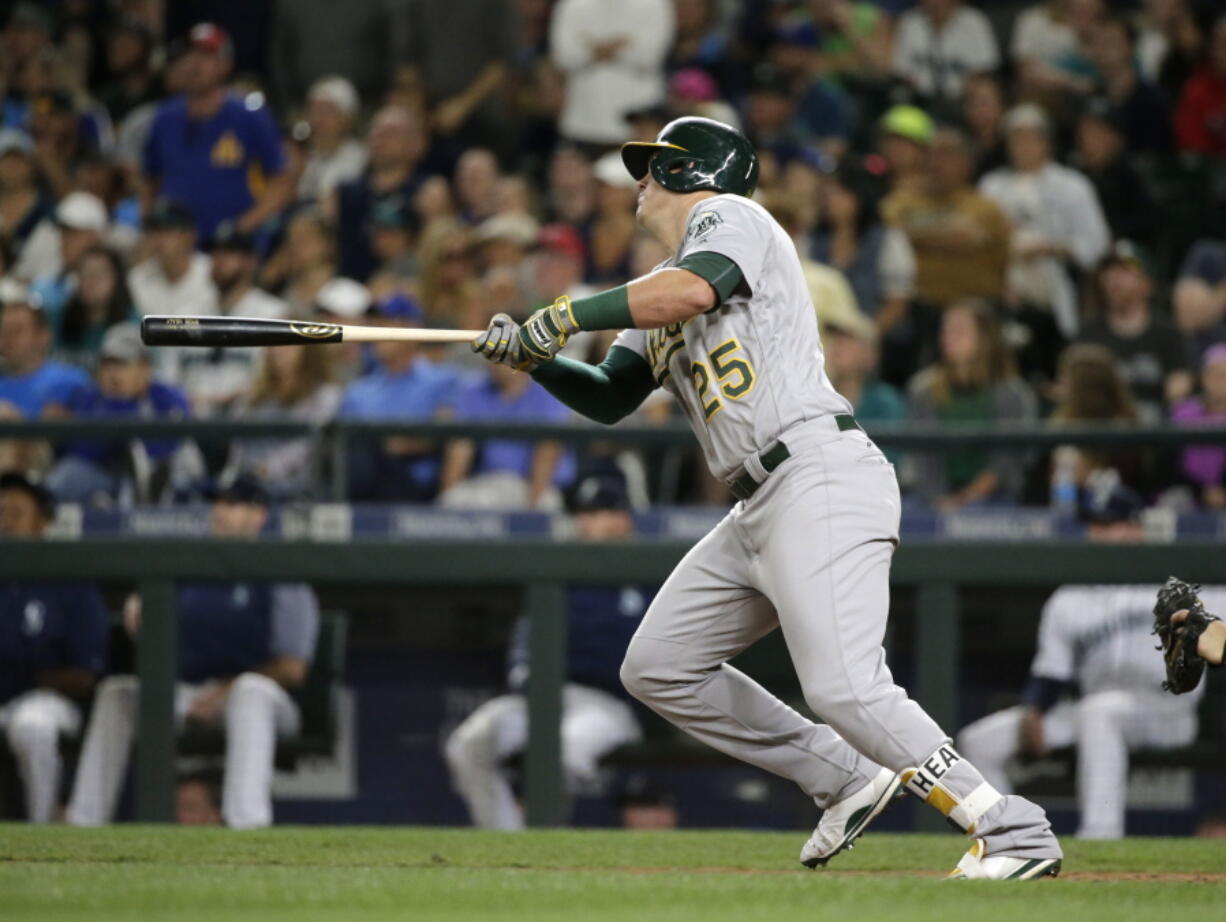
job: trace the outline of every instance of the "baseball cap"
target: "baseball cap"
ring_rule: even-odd
[[[497,214],[487,219],[477,227],[475,236],[479,244],[495,240],[508,240],[523,246],[529,246],[536,241],[539,230],[539,223],[530,215],[518,212],[509,212],[501,214]]]
[[[1126,128],[1121,110],[1105,97],[1090,97],[1081,109],[1081,117],[1093,119],[1113,129],[1116,133],[1121,135],[1125,134]]]
[[[191,211],[183,204],[169,200],[163,199],[155,202],[150,211],[145,217],[144,226],[146,230],[196,229],[196,224]]]
[[[29,135],[19,130],[11,128],[0,129],[0,157],[13,152],[29,156],[33,156],[35,150],[33,142]]]
[[[194,26],[188,34],[187,44],[189,48],[211,54],[219,54],[229,58],[233,58],[233,44],[228,32],[215,24],[207,22],[203,22]]]
[[[71,93],[62,89],[55,89],[40,93],[31,99],[31,112],[40,114],[48,112],[71,113],[76,113],[76,104]]]
[[[357,114],[360,105],[358,94],[353,84],[343,76],[331,75],[319,79],[311,86],[307,96],[308,100],[325,100],[333,103],[345,114],[351,118]]]
[[[1014,107],[1005,115],[1004,125],[1006,132],[1012,132],[1016,130],[1034,130],[1050,134],[1050,123],[1048,117],[1040,107],[1032,103],[1026,103]]]
[[[148,350],[141,340],[139,328],[134,323],[122,323],[109,327],[103,337],[99,352],[100,361],[134,362],[148,359]]]
[[[33,291],[26,285],[11,276],[0,277],[0,307],[10,305],[25,305],[36,311],[41,311],[41,299],[37,293]]]
[[[268,505],[270,500],[268,492],[257,478],[249,473],[240,473],[230,479],[215,482],[204,490],[205,498],[217,502],[263,505]]]
[[[241,230],[237,226],[233,221],[226,221],[219,225],[214,234],[211,246],[212,251],[252,253],[256,252],[257,248],[254,235]]]
[[[849,336],[869,344],[874,344],[879,340],[876,328],[872,321],[863,313],[847,311],[841,312],[836,316],[825,318],[822,324],[825,331]]]
[[[792,86],[786,75],[770,64],[761,64],[754,69],[751,76],[749,87],[750,93],[767,93],[791,98],[792,94]]]
[[[1099,266],[1100,270],[1116,264],[1130,265],[1146,275],[1152,275],[1150,258],[1144,248],[1132,241],[1125,239],[1121,239],[1114,242],[1100,261]]]
[[[624,475],[616,469],[609,469],[585,476],[576,483],[571,492],[571,509],[574,513],[604,510],[627,510],[631,508],[628,489]]]
[[[1201,359],[1201,367],[1206,368],[1212,365],[1220,363],[1226,363],[1226,343],[1216,343],[1205,350]]]
[[[62,227],[78,230],[103,231],[109,224],[109,216],[103,202],[96,196],[87,192],[77,191],[69,194],[57,206],[55,214],[55,222]]]
[[[349,319],[355,319],[366,313],[371,303],[370,293],[365,286],[351,279],[340,277],[329,280],[321,287],[315,298],[315,309]]]
[[[417,299],[401,292],[394,292],[371,305],[366,313],[383,318],[394,320],[406,325],[424,325],[425,312],[423,307]]]
[[[538,245],[543,249],[553,254],[568,256],[580,262],[584,261],[586,253],[582,239],[579,233],[573,226],[563,223],[552,223],[541,228],[538,238]]]
[[[25,493],[33,499],[37,505],[44,518],[49,520],[55,517],[55,496],[36,476],[17,471],[7,471],[0,474],[0,490],[17,490]]]
[[[879,122],[879,128],[882,133],[902,137],[921,145],[926,145],[931,142],[935,130],[933,120],[924,110],[912,105],[896,105],[887,110]]]
[[[593,165],[593,175],[596,180],[610,186],[618,188],[632,189],[637,187],[638,181],[627,171],[619,151],[612,151],[601,156]]]
[[[697,66],[679,69],[669,81],[668,88],[669,95],[691,102],[709,102],[720,98],[719,88],[712,76]]]

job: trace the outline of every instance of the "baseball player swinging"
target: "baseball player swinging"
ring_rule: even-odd
[[[999,794],[953,747],[949,737],[892,679],[881,648],[888,612],[889,566],[898,535],[900,500],[893,468],[859,427],[828,379],[805,280],[791,239],[763,208],[751,201],[758,173],[757,155],[745,136],[727,125],[701,118],[683,118],[666,125],[656,142],[624,144],[622,160],[639,183],[638,221],[675,254],[652,273],[580,301],[561,298],[520,325],[498,314],[472,347],[490,360],[528,371],[556,397],[597,422],[614,423],[633,410],[658,386],[671,391],[688,417],[712,470],[740,500],[716,528],[692,548],[659,592],[628,648],[620,676],[630,692],[670,721],[715,748],[796,782],[825,812],[799,857],[808,867],[823,865],[856,838],[902,786],[937,808],[973,839],[953,878],[1025,879],[1058,874],[1063,853],[1042,810],[1023,798]],[[788,707],[726,661],[777,627],[781,627],[808,704],[826,723],[819,726]],[[581,330],[622,330],[601,365],[592,366],[557,356],[569,336]]]

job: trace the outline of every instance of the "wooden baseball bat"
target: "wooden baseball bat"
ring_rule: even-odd
[[[479,330],[451,330],[348,325],[304,321],[215,316],[146,316],[141,322],[141,339],[148,346],[248,347],[351,342],[406,341],[425,343],[470,343],[484,332]]]

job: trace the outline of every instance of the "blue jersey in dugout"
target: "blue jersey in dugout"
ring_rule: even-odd
[[[656,589],[644,586],[628,585],[619,587],[601,586],[570,587],[566,594],[567,628],[566,681],[597,688],[622,696],[627,695],[619,674],[627,647],[656,593]],[[514,691],[522,691],[526,683],[529,660],[528,649],[528,621],[522,618],[515,626],[508,653],[509,685]]]
[[[318,604],[310,588],[301,584],[231,583],[209,583],[182,586],[177,595],[179,673],[181,680],[191,682],[230,677],[261,666],[278,656],[292,656],[309,662],[312,658],[318,631]]]
[[[143,153],[145,174],[159,181],[159,196],[190,208],[203,241],[210,240],[220,222],[238,217],[253,205],[268,177],[284,171],[285,159],[276,123],[260,97],[253,95],[242,97],[230,94],[214,117],[200,120],[189,118],[184,97],[177,97],[159,106]]]
[[[44,670],[75,668],[101,674],[106,670],[108,625],[107,612],[97,588],[81,584],[0,582],[0,705],[37,686],[37,673]]]

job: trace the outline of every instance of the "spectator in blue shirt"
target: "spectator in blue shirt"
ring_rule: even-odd
[[[556,442],[491,439],[478,442],[471,439],[457,439],[447,445],[444,456],[440,502],[446,506],[505,509],[510,508],[561,508],[561,497],[556,488],[564,487],[574,477],[574,457]],[[520,374],[505,366],[491,366],[483,376],[458,391],[451,412],[457,422],[493,421],[554,423],[567,421],[571,413],[528,375]]]
[[[75,735],[80,731],[81,715],[77,702],[89,694],[106,665],[107,613],[96,587],[84,584],[13,581],[0,583],[0,728],[14,754],[25,788],[28,819],[45,824],[52,819],[57,801],[62,764],[59,749],[60,735]],[[54,517],[54,498],[44,486],[18,473],[0,474],[0,538],[35,540],[42,537]]]
[[[187,463],[178,456],[192,453],[175,439],[142,439],[127,443],[101,439],[84,439],[68,443],[48,478],[49,485],[62,500],[77,502],[147,499],[157,490],[155,483],[185,479],[175,476],[178,465]],[[69,415],[79,419],[187,418],[190,414],[190,402],[180,390],[152,379],[149,353],[140,340],[139,329],[133,324],[119,324],[106,331],[100,349],[96,383],[76,390],[65,405]]]
[[[259,96],[241,97],[228,91],[225,85],[234,59],[230,37],[216,25],[201,23],[189,32],[187,57],[182,63],[185,93],[160,105],[154,118],[143,154],[143,170],[148,183],[147,202],[158,195],[187,205],[195,217],[201,241],[207,243],[220,223],[232,219],[240,230],[253,232],[293,200],[293,182],[286,170],[286,161],[277,125]]]
[[[453,366],[432,363],[421,354],[419,345],[409,342],[385,342],[374,345],[377,369],[353,381],[346,390],[338,415],[343,419],[372,420],[430,420],[452,401],[458,382],[458,372]],[[430,501],[437,493],[439,473],[438,447],[428,439],[409,437],[390,437],[379,442],[354,440],[349,462],[349,488],[351,500],[376,500]],[[390,326],[420,326],[425,318],[420,303],[398,292],[376,304],[372,311],[373,321]]]
[[[314,655],[319,626],[318,602],[310,586],[300,583],[183,584],[177,594],[179,682],[176,691],[176,720],[224,727],[226,747],[222,814],[230,828],[263,827],[272,823],[271,787],[276,739],[297,733],[302,717],[290,691],[304,684]],[[100,683],[67,813],[68,823],[92,827],[112,821],[136,730],[138,683],[134,676],[113,676]],[[249,540],[259,536],[268,518],[267,497],[254,478],[241,477],[217,492],[212,510],[212,532],[218,539]],[[125,627],[134,635],[140,630],[141,606],[139,597],[131,596],[124,608]]]
[[[562,763],[571,792],[592,786],[597,779],[599,759],[618,746],[639,740],[641,731],[618,674],[629,642],[656,593],[650,586],[571,586],[566,593],[567,627],[566,683],[563,689],[561,732]],[[504,770],[504,762],[524,749],[527,741],[527,705],[523,692],[529,677],[528,623],[523,619],[515,625],[508,655],[508,692],[481,705],[447,739],[444,751],[455,789],[464,800],[475,825],[488,828],[521,829],[524,819]],[[591,474],[580,480],[571,497],[578,537],[586,541],[630,540],[635,532],[625,479],[618,471]]]
[[[52,331],[45,312],[41,310],[38,300],[22,286],[11,280],[0,280],[0,419],[34,419],[62,411],[73,392],[89,383],[88,375],[78,368],[48,359],[52,341]]]

